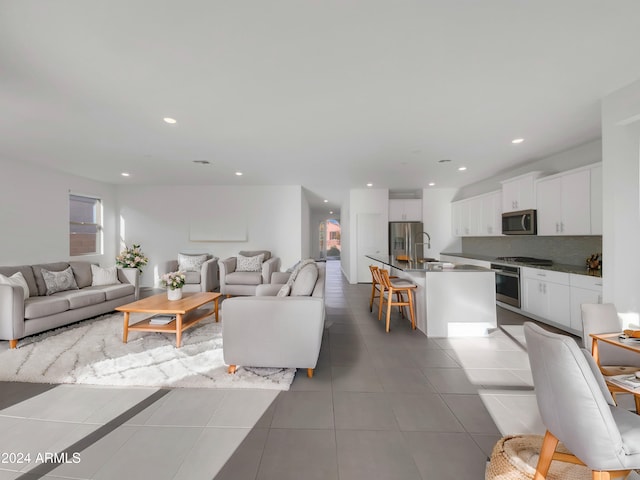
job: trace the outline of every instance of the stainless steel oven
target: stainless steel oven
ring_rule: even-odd
[[[513,306],[519,308],[521,307],[520,286],[520,269],[518,266],[494,264],[491,264],[491,269],[495,271],[496,291],[496,300]]]

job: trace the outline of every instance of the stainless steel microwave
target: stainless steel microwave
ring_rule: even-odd
[[[536,210],[532,209],[530,210],[526,210],[502,213],[502,233],[506,235],[537,235],[537,219]]]

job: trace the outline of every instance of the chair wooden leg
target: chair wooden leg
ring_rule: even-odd
[[[235,365],[229,365],[228,369],[228,373],[230,374],[234,374],[236,372],[237,368],[237,366]]]
[[[410,315],[412,329],[415,330],[416,328],[415,316],[414,311],[413,292],[414,291],[410,290],[408,291]]]
[[[640,395],[638,394],[634,394],[635,405],[637,414],[640,414]]]
[[[382,311],[384,300],[384,292],[381,292],[379,304],[378,319],[379,320],[381,320],[382,316]]]
[[[389,295],[387,303],[386,324],[386,329],[385,327],[387,334],[390,330],[390,319],[392,303],[392,299],[393,293],[389,290]]]
[[[17,348],[18,339],[12,339],[8,341],[10,342],[9,343],[10,349],[14,349]]]
[[[372,289],[370,301],[370,312],[372,312],[373,308],[374,299],[376,298],[376,290],[377,292],[376,284],[374,283],[372,283]]]
[[[307,370],[307,374],[308,378],[312,378],[314,373],[314,369],[312,368],[308,368]]]
[[[535,474],[533,480],[545,480],[547,476],[554,453],[558,443],[558,439],[547,430],[545,434],[538,461]]]

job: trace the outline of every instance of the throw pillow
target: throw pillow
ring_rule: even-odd
[[[178,267],[179,271],[185,272],[192,271],[196,272],[200,272],[201,267],[206,260],[208,256],[206,254],[196,255],[178,254]]]
[[[24,277],[21,272],[17,272],[9,277],[0,274],[0,284],[2,284],[14,286],[18,286],[22,287],[23,291],[23,295],[25,300],[28,298],[30,293],[28,285]]]
[[[300,271],[307,265],[311,264],[315,264],[315,260],[311,259],[307,259],[299,261],[296,265],[295,265],[287,282],[287,285],[292,286],[293,286],[294,282],[296,279]]]
[[[49,271],[45,269],[41,269],[42,274],[46,287],[46,295],[51,295],[54,293],[62,291],[78,289],[71,267],[69,267],[63,271],[55,272]]]
[[[304,266],[299,272],[291,288],[291,296],[310,296],[314,289],[318,276],[318,269],[314,262]]]
[[[246,257],[242,255],[237,255],[237,259],[236,272],[258,272],[262,270],[262,266],[264,254],[260,254],[252,257]]]
[[[118,279],[117,274],[117,266],[107,267],[102,267],[95,265],[91,264],[92,282],[91,286],[96,286],[111,285],[121,283]]]
[[[285,285],[282,286],[277,293],[276,297],[284,297],[289,296],[290,292],[291,292],[291,288],[290,286],[285,284]]]

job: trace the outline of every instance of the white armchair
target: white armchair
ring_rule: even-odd
[[[217,290],[220,285],[218,267],[218,262],[219,258],[209,254],[184,254],[180,253],[177,260],[169,260],[158,265],[158,275],[160,276],[166,273],[178,271],[184,271],[186,278],[186,282],[183,290],[187,292],[209,292]]]
[[[238,254],[243,257],[253,257],[263,254],[263,261],[259,270],[249,271],[238,271],[238,264],[237,257],[231,257],[218,261],[220,276],[220,293],[228,297],[233,296],[255,296],[257,285],[269,284],[273,273],[279,271],[280,267],[280,258],[271,256],[271,251],[261,250],[258,251],[242,251]]]

